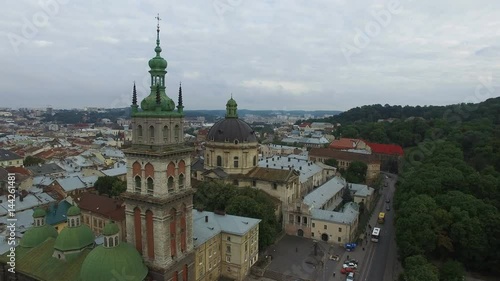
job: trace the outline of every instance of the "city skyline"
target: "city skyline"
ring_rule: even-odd
[[[254,110],[345,110],[366,104],[445,105],[466,102],[478,102],[497,96],[498,67],[495,58],[500,58],[500,38],[490,31],[500,28],[500,21],[495,16],[500,4],[486,0],[467,3],[400,0],[396,1],[365,1],[361,4],[342,0],[314,2],[263,1],[256,3],[245,0],[217,0],[206,2],[143,1],[137,0],[112,3],[93,1],[87,3],[65,0],[49,0],[42,3],[24,1],[8,2],[0,26],[6,39],[0,42],[1,62],[2,107],[45,107],[50,104],[53,108],[124,107],[130,105],[133,81],[137,83],[140,100],[149,94],[148,60],[154,56],[156,29],[155,14],[160,13],[162,55],[168,62],[166,83],[168,95],[176,101],[178,86],[182,80],[185,110],[222,109],[232,93],[240,108]]]

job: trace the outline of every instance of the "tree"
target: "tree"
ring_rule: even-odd
[[[459,262],[454,260],[447,260],[440,268],[439,273],[439,277],[440,281],[462,281],[464,280],[465,272],[463,265]]]
[[[119,196],[122,192],[126,191],[126,182],[121,180],[117,177],[105,176],[101,177],[99,177],[98,180],[94,183],[94,187],[98,192],[100,195],[105,194],[111,197],[112,196]]]
[[[353,198],[348,184],[344,189],[342,197],[343,201],[344,204],[349,202],[353,201]]]
[[[46,161],[42,159],[37,157],[31,156],[27,156],[24,160],[23,162],[24,166],[31,166],[40,164],[44,164],[45,162]]]
[[[345,175],[347,182],[354,183],[364,183],[365,181],[367,170],[367,164],[364,163],[359,161],[353,161],[346,170]]]

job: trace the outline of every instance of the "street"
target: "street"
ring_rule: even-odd
[[[395,189],[395,184],[397,180],[397,176],[389,173],[390,177],[384,181],[388,183],[388,187],[384,187],[381,197],[370,220],[370,224],[381,228],[380,241],[377,243],[370,241],[367,251],[364,264],[368,267],[364,270],[363,270],[357,280],[370,281],[393,281],[397,280],[400,267],[399,262],[397,259],[397,249],[395,239],[395,229],[393,224],[394,220],[394,211],[392,207],[393,196]],[[379,212],[385,212],[385,224],[378,224],[377,219]],[[390,198],[390,204],[386,203],[386,198]],[[386,211],[386,206],[390,205],[390,211]]]

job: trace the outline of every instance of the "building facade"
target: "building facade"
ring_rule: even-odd
[[[184,116],[182,98],[182,90],[180,86],[177,107],[171,98],[167,96],[165,80],[167,61],[160,56],[161,51],[158,27],[157,36],[156,56],[149,61],[150,71],[150,93],[140,104],[140,111],[134,84],[131,121],[132,145],[124,151],[127,161],[127,190],[122,194],[125,204],[127,242],[133,244],[144,260],[149,269],[149,275],[152,279],[164,281],[191,280],[194,275],[194,263],[192,206],[193,190],[190,183],[191,153],[193,149],[184,144]]]

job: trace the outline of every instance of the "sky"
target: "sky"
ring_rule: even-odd
[[[51,107],[56,108],[123,107],[130,106],[133,84],[135,80],[140,100],[150,93],[148,60],[155,56],[156,14],[160,14],[162,56],[168,61],[167,94],[176,101],[179,83],[182,82],[185,109],[222,109],[232,94],[239,108],[259,110],[347,110],[353,107],[372,104],[427,105],[443,105],[467,102],[478,102],[500,95],[500,0],[354,0],[319,0],[311,1],[289,0],[87,0],[17,0],[5,2],[0,14],[0,107]]]

